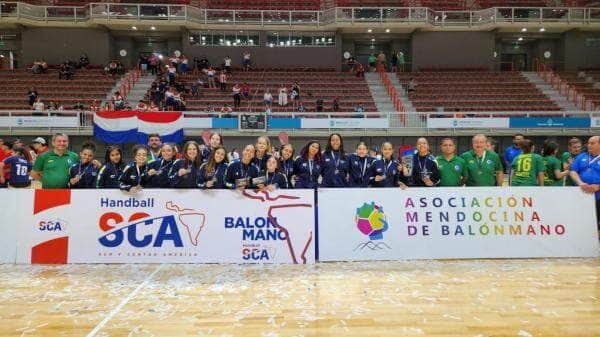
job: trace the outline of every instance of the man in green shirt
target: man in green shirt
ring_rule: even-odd
[[[68,188],[69,174],[69,168],[80,160],[77,154],[66,149],[69,143],[68,136],[63,133],[58,133],[53,136],[52,141],[53,149],[37,157],[30,175],[37,180],[41,180],[43,189],[55,189]]]
[[[467,166],[465,161],[461,158],[455,155],[455,144],[453,138],[443,138],[441,144],[442,155],[437,157],[438,168],[440,173],[441,178],[439,186],[445,187],[454,186],[463,186],[467,178]]]
[[[521,143],[520,148],[524,151],[516,157],[515,157],[511,165],[510,186],[544,186],[544,173],[545,169],[543,164],[543,160],[540,155],[533,153],[534,149],[533,142],[529,139],[524,139]]]
[[[578,155],[582,152],[582,148],[583,142],[578,138],[574,137],[569,140],[568,147],[568,151],[563,153],[561,160],[564,170],[569,170],[572,163],[577,155]],[[565,180],[565,186],[577,186],[568,174]]]
[[[503,169],[499,156],[495,152],[486,150],[487,142],[487,137],[481,133],[473,137],[472,142],[473,149],[462,154],[461,157],[466,163],[467,167],[467,177],[466,186],[475,186],[479,187],[484,186],[502,186],[504,178]]]
[[[543,159],[543,163],[545,168],[544,177],[544,186],[563,186],[563,178],[569,175],[569,170],[563,170],[562,163],[556,156],[558,152],[558,145],[556,142],[547,140],[544,144],[542,151]]]

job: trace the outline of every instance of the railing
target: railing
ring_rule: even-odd
[[[510,7],[490,8],[478,11],[437,11],[424,7],[338,7],[320,11],[249,10],[204,9],[187,5],[159,4],[123,4],[93,3],[80,7],[58,6],[38,6],[17,2],[0,2],[0,18],[21,18],[39,21],[74,22],[83,22],[91,19],[120,20],[131,20],[140,21],[144,20],[189,21],[202,24],[245,25],[280,25],[295,26],[299,25],[322,26],[333,24],[388,23],[401,23],[426,24],[434,26],[474,26],[488,24],[524,22],[528,23],[562,22],[568,24],[577,23],[581,24],[600,23],[600,8],[545,8]]]
[[[132,70],[125,74],[121,80],[120,91],[119,91],[121,95],[125,98],[126,98],[128,94],[133,87],[137,81],[140,75],[140,71],[137,68]]]
[[[566,132],[570,130],[597,132],[600,125],[600,111],[558,111],[545,112],[430,112],[393,112],[385,113],[369,112],[365,113],[347,112],[326,113],[320,112],[306,112],[302,113],[292,112],[275,113],[269,114],[269,125],[280,118],[286,122],[292,119],[298,119],[319,120],[321,127],[301,128],[299,123],[291,123],[289,127],[281,127],[282,123],[277,123],[277,127],[267,129],[272,131],[289,130],[296,132],[309,132],[338,130],[342,129],[348,131],[378,131],[384,134],[388,134],[392,132],[423,132],[441,130],[453,133],[460,131],[472,132],[476,130],[482,132],[496,130],[508,130],[510,126],[508,120],[514,117],[526,117],[520,119],[530,119],[534,117],[541,117],[551,123],[555,120],[563,122],[565,118],[571,120],[590,119],[587,126],[578,125],[545,127],[542,129]],[[71,110],[36,112],[29,110],[0,110],[0,130],[18,130],[19,134],[29,133],[34,134],[44,132],[49,133],[59,130],[80,133],[91,134],[93,123],[93,111],[75,111]],[[182,113],[186,119],[185,128],[186,132],[198,132],[206,129],[207,120],[211,120],[212,128],[224,131],[238,131],[237,127],[222,125],[232,125],[226,121],[237,121],[237,113],[226,114],[197,111],[186,111]],[[496,122],[489,123],[490,118],[507,120],[505,127],[498,127]],[[468,127],[460,127],[460,121],[470,122],[474,126]],[[432,126],[428,121],[433,118],[437,120],[436,126]],[[530,130],[538,127],[518,127],[519,130]],[[443,127],[439,126],[439,120],[448,120]]]

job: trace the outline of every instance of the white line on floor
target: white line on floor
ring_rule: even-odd
[[[161,264],[150,274],[146,277],[142,283],[135,289],[125,298],[119,303],[119,305],[112,310],[86,337],[94,337],[104,326],[109,321],[134,297],[138,294],[137,293],[149,283],[157,272],[161,270],[164,265]]]

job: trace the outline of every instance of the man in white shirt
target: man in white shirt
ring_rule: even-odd
[[[231,58],[228,56],[227,55],[224,59],[224,66],[227,73],[227,74],[231,74]]]

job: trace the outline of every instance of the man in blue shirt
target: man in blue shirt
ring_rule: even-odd
[[[505,167],[506,167],[510,170],[511,165],[513,161],[518,155],[522,153],[522,150],[520,144],[524,139],[524,135],[522,134],[515,134],[513,138],[513,145],[509,146],[505,151],[504,156],[504,160],[506,163]]]
[[[600,136],[591,136],[588,141],[588,152],[578,155],[575,159],[570,168],[570,175],[573,181],[586,193],[595,193],[596,203],[596,211],[597,219],[599,218],[600,208]],[[600,220],[598,223],[600,231]]]

